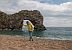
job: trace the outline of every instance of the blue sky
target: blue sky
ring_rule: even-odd
[[[21,10],[39,10],[44,17],[44,25],[47,27],[72,27],[72,0],[0,0],[0,10],[9,14],[12,14],[17,12]]]
[[[71,2],[72,0],[35,0],[40,2],[43,3],[55,4],[59,4],[67,2]]]

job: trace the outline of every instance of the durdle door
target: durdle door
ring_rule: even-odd
[[[39,11],[37,10],[30,11],[26,10],[22,10],[17,13],[13,14],[7,14],[1,11],[0,12],[0,30],[21,30],[23,25],[23,21],[24,19],[29,20],[34,24],[35,28],[33,28],[37,31],[42,31],[46,30],[45,26],[43,24],[43,17]]]

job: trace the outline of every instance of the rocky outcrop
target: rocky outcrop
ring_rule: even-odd
[[[28,19],[29,20],[34,24],[35,28],[34,28],[37,32],[37,30],[40,31],[46,30],[45,26],[43,24],[43,17],[39,11],[37,10],[30,11],[26,10],[22,10],[22,11],[17,12],[19,13],[11,14],[7,14],[3,12],[0,11],[0,30],[21,30],[23,25],[23,20]]]

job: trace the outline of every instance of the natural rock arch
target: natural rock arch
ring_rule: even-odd
[[[0,12],[0,29],[3,30],[10,30],[8,29],[15,30],[21,30],[23,25],[23,20],[26,19],[30,20],[34,25],[35,26],[35,30],[41,31],[46,30],[45,26],[43,24],[43,17],[39,11],[37,10],[30,11],[26,10],[22,10],[17,13],[13,14],[9,14],[9,15],[3,12]]]

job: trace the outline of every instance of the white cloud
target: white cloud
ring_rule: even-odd
[[[14,13],[19,11],[23,9],[23,10],[27,9],[25,10],[34,10],[35,9],[41,11],[41,12],[43,15],[50,13],[52,15],[72,15],[72,2],[68,2],[60,4],[61,5],[51,4],[45,3],[41,3],[37,1],[29,0],[0,0],[0,10],[5,12],[8,13]],[[46,27],[47,25],[50,26],[72,26],[72,19],[71,21],[72,17],[71,19],[69,17],[68,19],[64,17],[60,18],[59,16],[59,18],[53,17],[47,17],[49,18],[45,17],[44,23]],[[45,15],[47,16],[49,15]]]
[[[61,12],[65,11],[72,10],[72,2],[66,2],[68,3],[63,3],[59,5],[52,5],[48,4],[44,3],[46,4],[40,3],[39,6],[40,4],[39,8],[43,8],[41,9],[50,11],[57,12]]]
[[[13,11],[16,11],[13,8],[12,4],[14,4],[14,0],[0,0],[0,10],[6,12],[6,13],[10,13],[13,12],[14,13]],[[11,10],[13,10],[11,11]],[[15,8],[16,8],[16,7]]]
[[[72,17],[67,18],[66,16],[66,18],[60,17],[45,17],[44,20],[44,25],[47,27],[72,27]]]
[[[14,0],[16,1],[12,0],[5,0],[7,1],[3,0],[0,0],[0,4],[1,2],[0,7],[0,8],[5,9],[4,11],[11,9],[13,9],[10,7],[13,6],[12,7],[15,6],[13,10],[14,10],[14,13],[17,8],[17,10],[26,9],[31,10],[35,9],[40,10],[45,10],[53,12],[62,12],[70,10],[72,10],[72,2],[63,3],[59,5],[53,5],[45,3],[41,3],[37,1],[29,0]],[[11,5],[15,3],[16,3],[17,3],[17,5]]]
[[[17,4],[19,4],[21,8],[26,9],[24,8],[30,9],[30,8],[33,9],[46,10],[56,12],[62,12],[68,10],[66,11],[71,10],[72,10],[72,2],[63,3],[59,5],[53,5],[45,3],[41,3],[36,1],[32,1],[32,0],[31,1],[27,0],[21,0],[23,1],[19,1],[19,3]],[[24,4],[24,7],[23,6]]]

